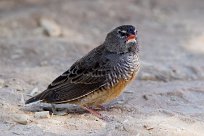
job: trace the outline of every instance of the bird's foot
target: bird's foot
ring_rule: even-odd
[[[83,109],[89,112],[97,117],[101,119],[102,117],[102,115],[98,112],[93,109],[86,107],[82,106]]]
[[[100,105],[99,105],[96,107],[100,110],[102,110],[106,111],[111,107]]]
[[[112,119],[109,118],[109,117],[101,115],[100,113],[91,108],[86,107],[82,106],[83,109],[89,112],[98,118],[108,122],[112,120]]]
[[[99,110],[106,111],[110,109],[110,107],[108,106],[98,105],[93,107],[92,107],[89,109],[95,110]]]

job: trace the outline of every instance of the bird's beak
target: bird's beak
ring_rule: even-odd
[[[136,35],[131,34],[131,36],[130,34],[127,38],[127,43],[126,41],[127,44],[131,42],[136,42],[134,43],[138,42],[136,40]]]

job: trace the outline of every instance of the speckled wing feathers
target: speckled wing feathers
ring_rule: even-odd
[[[101,46],[99,46],[83,58],[79,60],[71,66],[71,68],[53,81],[48,87],[47,90],[36,96],[36,99],[44,101],[50,103],[60,103],[67,102],[78,99],[86,95],[107,85],[108,81],[107,81],[109,74],[113,71],[109,65],[107,60],[101,59],[103,58],[103,54],[101,54]],[[97,51],[100,50],[100,52]]]
[[[88,68],[87,68],[80,74],[75,74],[73,75],[72,71],[69,72],[63,82],[60,79],[59,81],[57,80],[62,78],[58,77],[50,86],[49,84],[48,90],[49,90],[46,94],[45,102],[53,102],[58,103],[66,101],[66,102],[74,100],[84,96],[106,85],[107,81],[106,74],[108,74],[107,71],[102,71],[102,72],[96,69]],[[64,77],[65,77],[65,75],[61,75]],[[71,74],[71,78],[70,76]]]

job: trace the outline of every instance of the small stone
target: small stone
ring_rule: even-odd
[[[25,105],[25,100],[23,94],[21,94],[20,105],[23,106]]]
[[[5,81],[2,79],[0,79],[0,87],[1,89],[4,85]]]
[[[140,75],[140,79],[143,80],[156,80],[156,79],[155,75],[154,75],[147,73],[143,73]]]
[[[31,90],[30,96],[33,96],[37,94],[39,90],[36,86],[32,91]]]
[[[38,119],[46,118],[50,118],[50,116],[49,111],[44,111],[40,112],[35,112],[34,117]]]
[[[154,128],[147,125],[142,126],[147,130],[149,131],[150,130],[154,129]]]
[[[147,100],[149,99],[147,95],[143,95],[143,97],[146,101]]]
[[[13,87],[18,91],[23,91],[25,89],[19,84],[13,84]]]
[[[29,123],[30,119],[28,118],[30,117],[24,114],[13,114],[13,115],[12,119],[16,122],[20,124],[21,124],[25,125]]]
[[[45,18],[41,18],[39,22],[40,26],[43,28],[45,33],[49,36],[53,37],[57,37],[61,35],[62,35],[62,31],[59,25],[54,21],[50,19]]]

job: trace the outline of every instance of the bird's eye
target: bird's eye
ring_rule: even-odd
[[[121,37],[127,36],[127,32],[125,31],[123,31],[119,30],[118,33],[119,33]]]

